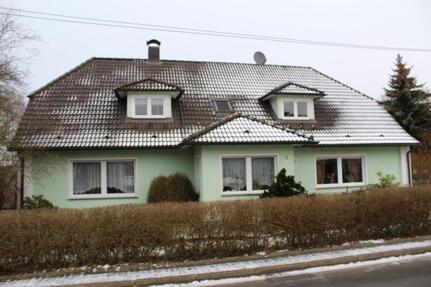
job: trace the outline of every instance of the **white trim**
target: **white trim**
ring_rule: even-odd
[[[92,199],[115,198],[137,198],[136,190],[137,190],[137,158],[93,158],[91,159],[87,158],[85,159],[70,159],[69,162],[68,175],[69,181],[68,185],[69,187],[69,199]],[[80,162],[97,162],[101,164],[101,194],[73,194],[73,163],[78,163]],[[133,193],[107,194],[107,176],[106,163],[109,162],[134,162],[134,188]]]
[[[31,154],[24,156],[24,166],[23,185],[24,183],[23,193],[24,199],[27,197],[32,197],[33,193],[32,166],[33,159]]]
[[[166,118],[168,117],[167,112],[167,106],[168,104],[167,97],[165,96],[156,95],[152,96],[148,95],[144,95],[140,96],[134,96],[133,99],[132,110],[133,114],[133,118],[141,118],[145,119],[145,118],[149,119],[158,118]],[[147,114],[145,115],[136,115],[136,99],[146,99],[147,101]],[[152,115],[152,100],[154,100],[155,99],[161,99],[163,104],[163,111],[162,115]]]
[[[277,176],[279,154],[269,153],[271,154],[224,154],[220,155],[219,161],[220,179],[220,183],[219,189],[222,196],[227,196],[232,195],[230,196],[241,195],[257,195],[262,194],[265,190],[252,190],[253,185],[252,184],[252,158],[267,157],[272,157],[274,161],[274,176]],[[223,191],[223,158],[245,158],[246,166],[246,191]]]
[[[325,155],[315,155],[314,160],[314,170],[315,188],[318,189],[332,188],[355,187],[362,187],[367,185],[368,179],[367,163],[365,154],[351,154],[333,155],[329,155],[323,154]],[[330,184],[317,184],[317,159],[337,159],[337,179],[338,183]],[[342,166],[342,159],[353,159],[356,158],[361,158],[362,176],[362,182],[348,183],[343,183]]]
[[[401,146],[400,149],[401,175],[401,185],[404,186],[408,186],[409,184],[409,165],[409,159],[407,158],[410,147],[406,146]]]

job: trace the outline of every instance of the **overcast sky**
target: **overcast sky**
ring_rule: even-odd
[[[17,0],[0,0],[1,6],[78,16],[163,25],[216,30],[322,41],[419,48],[431,48],[431,1],[387,1],[367,0],[349,1],[345,0],[257,1],[246,0],[242,1],[162,0],[121,1],[93,0],[54,1],[48,0],[31,1]],[[39,51],[38,56],[31,59],[29,67],[30,73],[28,91],[36,89],[91,57],[147,58],[146,41],[154,37],[162,42],[161,59],[243,62],[253,62],[253,53],[258,50],[264,52],[270,64],[311,66],[375,98],[380,98],[387,83],[397,51],[381,51],[304,45],[285,43],[179,34],[174,33],[103,27],[27,19],[21,18],[20,22],[28,25],[39,34],[40,42],[34,44]],[[427,82],[427,88],[431,88],[431,52],[399,52],[411,66],[420,83]]]

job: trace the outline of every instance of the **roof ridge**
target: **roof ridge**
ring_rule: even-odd
[[[189,63],[210,63],[231,64],[251,65],[256,66],[272,66],[283,67],[304,68],[311,68],[310,66],[292,65],[269,64],[265,64],[261,65],[255,63],[249,62],[250,63],[244,62],[220,61],[197,60],[182,60],[164,59],[160,59],[161,62],[168,62]],[[144,58],[132,58],[110,57],[93,57],[93,59],[98,60],[103,60],[134,61],[138,60],[141,61],[148,62],[148,59]]]

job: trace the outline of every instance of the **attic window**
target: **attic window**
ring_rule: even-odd
[[[215,107],[217,112],[232,112],[233,110],[231,105],[229,101],[227,100],[216,100],[214,101]]]

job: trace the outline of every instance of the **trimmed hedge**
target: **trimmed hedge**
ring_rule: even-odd
[[[431,208],[431,188],[388,189],[333,195],[302,196],[287,198],[210,203],[170,203],[111,207],[80,210],[39,210],[5,211],[0,213],[0,274],[97,264],[114,264],[124,262],[141,262],[163,260],[188,260],[241,255],[266,250],[307,248],[324,246],[360,240],[401,237],[431,234],[430,212]]]
[[[173,202],[183,202],[198,201],[199,197],[194,188],[190,180],[185,174],[180,173],[177,173],[167,176],[162,175],[155,177],[152,181],[150,185],[147,203]]]

